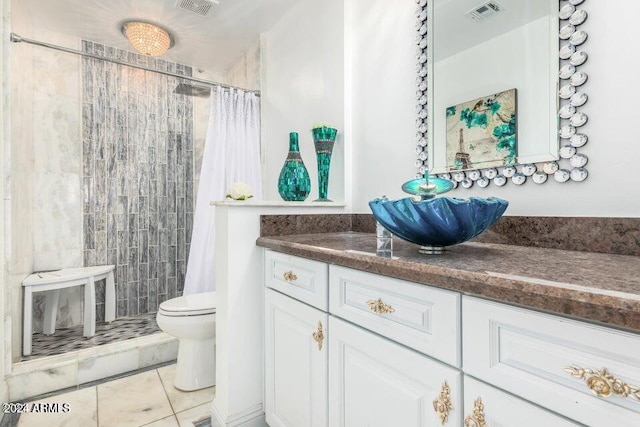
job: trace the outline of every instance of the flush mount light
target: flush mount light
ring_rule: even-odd
[[[123,24],[121,28],[122,34],[127,38],[134,49],[142,54],[150,56],[162,56],[174,43],[172,37],[166,30],[153,24],[139,21],[128,21]]]

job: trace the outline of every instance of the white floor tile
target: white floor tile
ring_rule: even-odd
[[[36,409],[45,410],[43,403],[49,403],[68,404],[68,412],[62,412],[62,409],[55,412],[34,412],[24,413],[19,417],[18,427],[43,427],[82,426],[84,427],[97,426],[97,410],[96,387],[90,387],[71,392],[57,395],[44,399],[28,403],[29,407],[32,411]]]
[[[175,415],[172,415],[172,416],[164,418],[160,420],[153,422],[149,424],[146,424],[142,427],[179,427],[179,425]],[[190,426],[188,427],[192,427],[194,426]]]
[[[98,406],[98,419],[100,427],[129,426],[139,426],[163,419],[172,415],[173,411],[164,390],[157,370],[153,370],[105,383],[97,386]]]
[[[187,392],[176,389],[173,385],[175,374],[176,365],[172,364],[164,367],[158,368],[158,372],[162,380],[163,385],[171,403],[174,412],[178,413],[205,403],[211,403],[215,395],[215,387],[211,387],[195,391]]]
[[[176,416],[178,420],[180,427],[193,427],[194,422],[202,420],[211,417],[211,403],[206,403],[201,405],[200,405],[182,412],[176,413]]]

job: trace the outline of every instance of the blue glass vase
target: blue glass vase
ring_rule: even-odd
[[[288,201],[304,201],[309,195],[311,188],[310,176],[304,164],[299,151],[298,133],[292,131],[290,134],[289,153],[281,170],[278,181],[278,191],[283,200]]]

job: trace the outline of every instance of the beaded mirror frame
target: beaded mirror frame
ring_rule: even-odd
[[[579,109],[588,102],[588,95],[581,88],[588,78],[587,73],[578,70],[588,59],[587,53],[580,48],[588,38],[587,31],[578,28],[589,18],[585,9],[577,8],[586,0],[559,0],[558,14],[559,24],[559,70],[558,109],[557,113],[559,141],[558,160],[538,163],[530,163],[497,168],[477,169],[436,174],[439,178],[451,179],[456,187],[471,188],[474,184],[480,187],[487,187],[491,181],[498,187],[504,186],[509,180],[516,185],[523,185],[529,177],[535,184],[544,184],[551,175],[554,180],[561,183],[570,181],[579,182],[583,181],[589,176],[586,167],[589,158],[578,150],[588,142],[588,136],[579,129],[588,122],[588,116]],[[428,111],[428,78],[429,74],[427,50],[428,46],[427,33],[429,29],[428,22],[428,0],[416,0],[417,61],[416,122],[417,129],[416,140],[416,159],[417,177],[421,177],[429,170]]]

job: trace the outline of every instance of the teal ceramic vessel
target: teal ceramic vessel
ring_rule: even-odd
[[[278,185],[278,191],[283,200],[288,201],[304,201],[309,195],[311,188],[310,176],[304,164],[299,151],[298,133],[292,131],[290,135],[289,150],[288,155],[282,168],[279,176]]]
[[[312,132],[317,159],[319,194],[319,198],[314,201],[322,202],[332,202],[328,197],[328,189],[329,175],[332,152],[337,134],[337,129],[325,126],[320,126],[322,127],[313,128]]]

